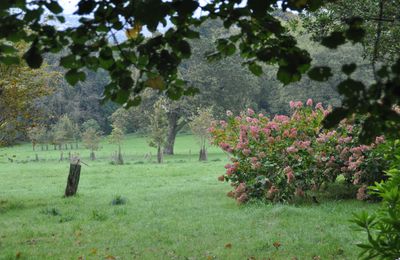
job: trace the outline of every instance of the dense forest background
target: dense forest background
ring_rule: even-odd
[[[272,66],[263,67],[264,74],[260,77],[256,77],[242,64],[243,60],[237,55],[215,62],[206,61],[205,54],[212,50],[214,41],[222,35],[228,35],[234,33],[235,28],[228,32],[219,20],[210,20],[200,27],[201,39],[191,41],[192,49],[192,57],[181,65],[179,72],[188,84],[199,89],[200,93],[192,97],[185,97],[177,101],[168,100],[169,144],[173,146],[174,138],[179,131],[189,131],[187,126],[191,116],[201,107],[212,107],[215,119],[224,118],[226,109],[238,113],[249,107],[261,112],[271,115],[289,113],[288,103],[292,100],[299,100],[304,101],[310,98],[325,105],[339,106],[342,100],[336,90],[337,83],[343,80],[340,73],[335,73],[328,81],[320,83],[310,80],[307,76],[303,76],[302,80],[286,87],[276,79],[276,68]],[[101,133],[108,134],[112,131],[113,116],[124,113],[127,121],[125,127],[127,133],[141,133],[146,131],[149,123],[146,116],[159,97],[157,90],[149,89],[145,91],[141,105],[122,112],[120,106],[111,102],[102,103],[102,96],[109,79],[105,71],[99,70],[95,73],[87,70],[87,79],[72,88],[62,77],[50,84],[51,94],[38,98],[35,102],[35,107],[42,116],[34,122],[27,122],[27,127],[31,124],[44,126],[48,132],[55,131],[55,126],[62,117],[68,117],[78,132],[88,120],[95,120],[99,125]],[[312,56],[314,65],[325,64],[332,67],[333,71],[340,71],[341,64],[352,62],[365,65],[360,66],[357,74],[352,76],[368,83],[369,79],[367,75],[371,75],[369,64],[361,59],[363,50],[361,45],[345,45],[335,51],[329,50],[311,40],[311,34],[303,27],[301,18],[291,13],[277,13],[283,23],[294,24],[292,33],[296,37],[302,47],[309,51]],[[8,136],[7,144],[28,139],[26,128],[20,128],[16,134]],[[47,70],[63,72],[58,63],[58,56],[46,56]],[[51,139],[57,139],[54,134],[46,136],[49,142],[54,143]],[[360,60],[354,60],[356,56]]]

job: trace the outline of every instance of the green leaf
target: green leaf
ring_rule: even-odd
[[[321,66],[317,67],[313,67],[308,73],[308,77],[309,75],[310,79],[321,82],[327,81],[329,78],[333,76],[332,71],[331,73],[331,68],[326,66]]]
[[[36,42],[33,42],[29,50],[25,53],[23,57],[27,63],[29,67],[36,69],[41,67],[39,66],[41,66],[43,62],[43,58],[38,47]]]
[[[76,13],[79,15],[90,14],[95,8],[97,4],[96,3],[94,0],[81,0],[78,5],[78,9]]]
[[[349,114],[349,110],[341,107],[337,108],[335,108],[332,112],[327,115],[323,121],[323,126],[327,128],[331,128],[335,126],[343,119]]]
[[[261,76],[263,72],[262,67],[256,63],[254,62],[252,63],[250,63],[248,67],[249,67],[249,69],[253,74],[257,76]]]
[[[59,14],[63,12],[63,8],[58,4],[58,2],[53,0],[49,3],[46,2],[45,5],[51,12],[55,14]]]
[[[336,31],[334,32],[332,32],[330,36],[324,37],[321,42],[322,45],[329,48],[334,49],[343,44],[347,41],[346,40],[342,32]]]
[[[15,56],[3,56],[1,57],[0,58],[0,62],[6,65],[8,65],[19,64],[20,60],[19,57]]]
[[[69,84],[74,86],[75,85],[80,81],[84,81],[86,78],[86,74],[83,72],[76,69],[70,69],[65,75],[65,77],[67,81]]]
[[[349,76],[356,70],[357,66],[355,63],[350,63],[352,64],[344,64],[342,67],[342,72],[343,72],[347,75]]]

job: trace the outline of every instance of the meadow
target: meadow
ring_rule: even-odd
[[[69,166],[68,160],[59,161],[60,153],[49,146],[49,151],[42,151],[37,146],[38,162],[34,161],[35,155],[29,143],[0,149],[0,259],[207,259],[356,259],[359,251],[355,244],[365,238],[362,233],[353,230],[349,221],[353,213],[363,210],[372,211],[378,208],[377,204],[357,201],[349,196],[349,189],[343,184],[336,184],[327,188],[331,191],[318,195],[319,204],[306,200],[293,205],[252,203],[239,205],[225,194],[230,190],[229,184],[217,181],[217,177],[222,174],[228,158],[219,148],[209,147],[209,161],[198,162],[198,146],[193,136],[182,135],[177,138],[174,156],[167,156],[163,164],[156,164],[155,150],[148,147],[145,137],[129,136],[123,144],[124,165],[111,165],[111,156],[116,147],[103,141],[101,150],[96,152],[97,161],[89,161],[89,151],[82,148],[71,152],[78,152],[87,165],[82,166],[78,195],[72,198],[63,198]],[[147,156],[151,151],[152,159]]]

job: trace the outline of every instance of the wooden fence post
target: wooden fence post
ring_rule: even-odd
[[[69,174],[67,181],[67,184],[65,192],[65,197],[73,196],[76,194],[78,187],[80,176],[81,169],[80,160],[79,158],[75,158],[71,160]]]

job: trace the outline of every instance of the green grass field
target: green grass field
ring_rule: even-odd
[[[209,162],[197,162],[197,146],[193,136],[178,136],[175,156],[165,158],[165,163],[161,165],[155,163],[155,150],[148,147],[144,138],[130,136],[123,147],[125,165],[120,166],[110,165],[111,155],[116,148],[106,142],[102,143],[103,148],[96,153],[98,160],[89,162],[89,152],[83,149],[77,150],[89,166],[83,165],[77,197],[67,199],[62,197],[65,188],[69,165],[68,161],[58,162],[60,151],[41,151],[38,146],[39,163],[32,161],[35,156],[29,144],[0,150],[0,259],[207,259],[356,259],[359,252],[355,244],[364,239],[363,235],[352,230],[349,221],[353,212],[374,210],[379,206],[345,198],[347,190],[342,186],[330,187],[335,191],[329,196],[321,196],[319,205],[305,202],[295,205],[278,205],[252,204],[241,206],[225,195],[230,189],[229,184],[218,182],[217,177],[223,173],[227,157],[216,148],[209,148]],[[118,195],[126,199],[126,205],[111,205],[112,200]],[[152,161],[144,158],[150,151],[153,155]]]

